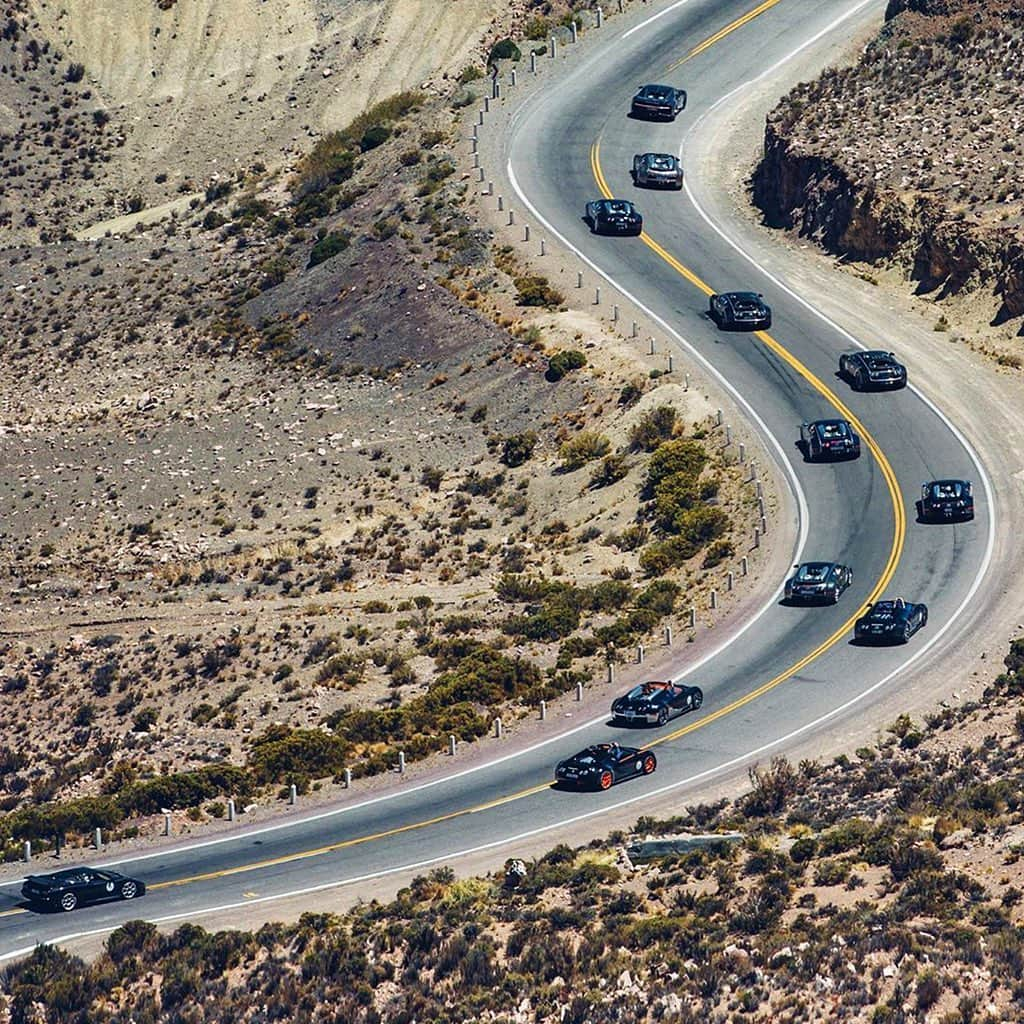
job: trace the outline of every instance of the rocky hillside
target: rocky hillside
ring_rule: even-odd
[[[854,66],[825,72],[818,80],[796,87],[768,117],[763,158],[753,176],[753,197],[769,225],[791,229],[852,260],[893,264],[903,270],[920,291],[937,297],[970,296],[978,303],[975,312],[978,322],[995,321],[1019,333],[1024,315],[1024,173],[1021,161],[1021,127],[1024,122],[1024,12],[1017,3],[970,0],[890,0],[885,26]]]

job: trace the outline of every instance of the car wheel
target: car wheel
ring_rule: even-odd
[[[643,775],[650,775],[656,770],[656,760],[653,754],[648,754],[643,758],[642,769]]]
[[[127,880],[122,883],[120,891],[121,898],[124,900],[130,900],[134,898],[138,895],[138,886],[136,882],[132,880]]]
[[[613,785],[613,775],[611,771],[604,771],[599,778],[599,788],[602,790],[608,790]]]
[[[862,373],[857,373],[854,379],[853,383],[855,390],[860,391],[864,391],[864,379]]]
[[[669,714],[668,709],[663,707],[658,711],[657,722],[659,726],[664,726],[669,721]]]
[[[71,912],[78,906],[78,898],[76,894],[72,892],[65,892],[60,898],[60,907],[65,912]]]
[[[904,626],[902,639],[903,643],[907,643],[912,635],[912,631],[909,623]]]
[[[921,623],[919,628],[923,628],[927,624],[928,618],[928,612],[925,608],[922,613]]]
[[[698,710],[701,706],[703,701],[703,696],[702,692],[698,687],[692,695],[690,707],[694,711]]]

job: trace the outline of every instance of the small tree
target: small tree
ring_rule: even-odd
[[[504,464],[512,468],[522,465],[531,458],[537,442],[537,435],[532,430],[507,437],[503,441],[501,460]]]

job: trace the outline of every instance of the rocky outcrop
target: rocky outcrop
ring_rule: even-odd
[[[1018,9],[1004,17],[993,16],[995,5],[972,0],[890,0],[888,23],[854,68],[827,71],[817,81],[797,86],[767,118],[762,158],[752,177],[752,197],[767,225],[797,232],[831,252],[854,260],[897,264],[922,291],[941,297],[970,291],[992,295],[994,323],[1024,316],[1024,179],[1016,143],[1024,126],[1024,14]]]

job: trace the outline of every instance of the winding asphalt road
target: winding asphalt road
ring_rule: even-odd
[[[659,773],[603,794],[563,794],[548,787],[554,762],[589,742],[625,738],[595,706],[592,721],[516,755],[421,786],[404,787],[309,818],[121,861],[121,869],[145,879],[151,890],[144,903],[87,908],[70,915],[31,913],[18,902],[17,886],[0,886],[0,961],[25,952],[36,943],[105,932],[133,916],[171,920],[306,892],[312,908],[318,891],[440,862],[542,833],[590,818],[598,835],[608,809],[664,793],[694,797],[708,780],[785,748],[796,737],[837,728],[850,716],[870,714],[872,700],[914,659],[937,660],[957,635],[956,614],[977,591],[991,549],[992,523],[982,468],[938,409],[913,389],[893,394],[856,394],[834,376],[838,355],[852,340],[750,265],[705,223],[687,195],[635,189],[628,174],[634,151],[679,149],[685,133],[717,101],[818,34],[844,31],[840,17],[865,3],[771,0],[758,6],[733,0],[685,0],[652,6],[648,15],[605,28],[605,37],[548,89],[537,93],[518,110],[504,144],[509,174],[534,219],[665,324],[684,358],[701,361],[735,390],[786,469],[805,516],[799,555],[840,560],[855,567],[855,584],[836,607],[804,609],[768,604],[737,640],[710,658],[693,677],[706,691],[702,712],[643,735],[657,744]],[[867,650],[850,645],[852,620],[867,600],[899,594],[929,603],[930,625],[906,647]],[[961,475],[977,482],[979,517],[969,525],[930,527],[914,523],[913,502],[922,479]],[[855,419],[867,444],[860,461],[835,465],[805,465],[795,445],[800,420],[834,415]],[[705,317],[707,290],[762,290],[775,311],[772,334],[721,334]],[[593,238],[581,219],[584,202],[603,193],[635,199],[645,215],[648,234],[641,239]],[[689,91],[689,107],[675,124],[654,125],[624,116],[639,82],[676,81]],[[897,323],[891,337],[855,339],[869,346],[900,347]],[[676,677],[693,672],[682,655]]]

